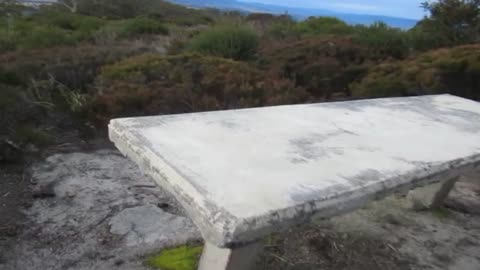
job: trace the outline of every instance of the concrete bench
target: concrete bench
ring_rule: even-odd
[[[441,203],[458,177],[465,172],[477,169],[480,163],[480,103],[448,95],[428,96],[286,106],[162,116],[119,119],[112,120],[109,126],[110,138],[121,152],[133,160],[161,186],[171,192],[182,204],[191,218],[201,231],[206,243],[199,270],[242,270],[250,268],[255,256],[262,248],[258,241],[269,234],[309,220],[314,214],[324,219],[360,208],[368,202],[398,191],[405,191],[424,186],[421,191],[409,195],[413,200],[428,206]],[[424,187],[435,183],[441,183],[431,187]]]

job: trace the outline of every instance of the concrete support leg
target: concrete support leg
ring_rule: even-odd
[[[259,242],[244,246],[232,249],[224,248],[220,248],[210,243],[206,242],[200,261],[198,270],[252,270],[256,261],[257,257],[262,250],[263,246],[261,242]]]
[[[411,208],[415,210],[422,210],[438,208],[442,206],[449,193],[454,186],[459,177],[430,185],[412,190],[407,194],[407,199]]]

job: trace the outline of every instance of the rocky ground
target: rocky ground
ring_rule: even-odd
[[[173,199],[160,189],[133,164],[113,149],[108,148],[92,151],[55,154],[26,168],[17,166],[2,166],[0,173],[0,260],[0,270],[69,269],[147,269],[143,262],[146,255],[159,251],[166,247],[187,243],[197,243],[200,239],[199,232]],[[271,236],[265,240],[265,253],[259,260],[257,269],[279,270],[342,269],[433,269],[480,270],[480,176],[464,178],[457,186],[447,202],[448,208],[430,212],[418,212],[408,209],[401,193],[348,215],[295,228],[288,232]]]

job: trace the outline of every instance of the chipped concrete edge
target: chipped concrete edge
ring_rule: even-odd
[[[391,178],[384,182],[380,183],[376,183],[351,191],[346,191],[326,200],[315,200],[280,210],[274,213],[256,217],[240,221],[234,233],[235,240],[246,241],[264,236],[272,232],[287,229],[293,225],[309,221],[312,218],[317,218],[324,219],[348,213],[360,208],[372,201],[379,200],[397,192],[408,191],[420,187],[458,177],[467,172],[480,170],[480,155],[476,155],[471,157],[437,165],[427,170],[418,170],[402,176]]]
[[[152,177],[157,184],[172,194],[184,208],[189,216],[202,233],[203,238],[216,245],[221,246],[225,246],[224,242],[228,242],[230,227],[235,227],[234,218],[226,212],[214,212],[206,205],[213,204],[206,201],[204,195],[200,192],[170,166],[160,157],[148,149],[141,147],[142,144],[138,143],[138,138],[132,134],[124,127],[114,120],[109,123],[109,138],[122,153],[133,161],[140,167],[143,172]],[[230,219],[220,218],[224,215],[229,215]],[[184,191],[188,189],[188,194]]]
[[[380,199],[399,191],[406,191],[419,187],[457,177],[467,172],[480,169],[480,155],[473,156],[436,165],[426,169],[414,171],[409,174],[392,178],[380,183],[376,183],[354,190],[343,192],[325,200],[314,200],[291,207],[245,219],[236,218],[219,206],[213,204],[202,192],[198,190],[186,179],[157,154],[148,149],[140,146],[139,139],[116,120],[112,120],[109,126],[109,133],[110,139],[123,154],[134,161],[145,173],[150,175],[160,186],[171,192],[182,205],[193,221],[200,230],[204,239],[220,247],[232,247],[255,241],[273,232],[284,230],[296,224],[307,222],[314,216],[318,218],[327,218],[347,213],[362,207],[369,202]]]

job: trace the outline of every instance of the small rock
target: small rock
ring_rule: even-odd
[[[404,223],[401,218],[395,215],[388,213],[390,214],[385,215],[385,221],[390,224],[393,225],[403,225]]]
[[[116,260],[114,263],[116,267],[117,265],[117,267],[122,265],[126,262],[124,260],[120,259]]]
[[[53,185],[49,184],[47,185],[40,186],[32,192],[32,197],[36,199],[41,199],[52,198],[56,196],[55,191]]]

